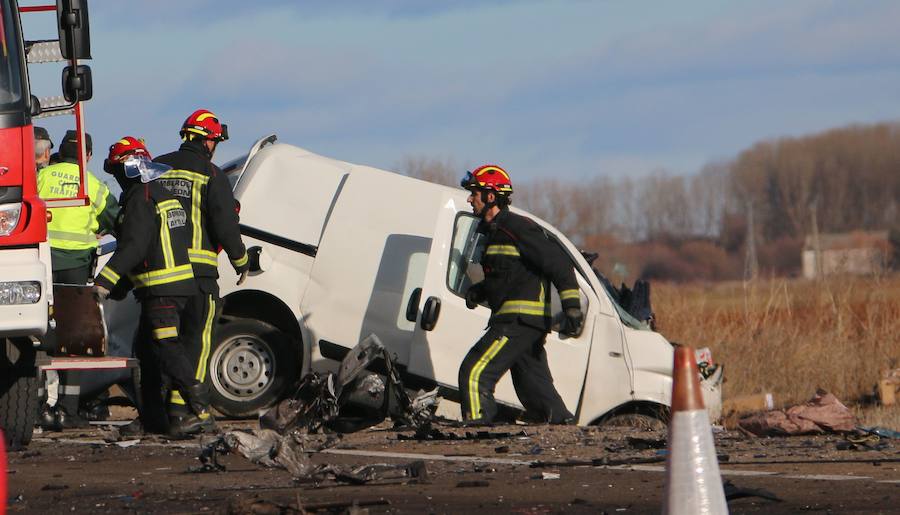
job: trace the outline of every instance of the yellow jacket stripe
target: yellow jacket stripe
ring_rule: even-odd
[[[109,266],[105,266],[100,272],[99,275],[105,278],[115,285],[119,280],[121,276],[109,267]]]
[[[481,417],[481,413],[479,389],[479,383],[480,375],[489,362],[495,357],[508,341],[508,337],[504,337],[494,340],[470,372],[468,383],[469,393],[470,419],[477,419]]]
[[[192,248],[188,250],[189,259],[193,263],[205,264],[213,266],[218,266],[217,255],[216,253],[202,249]]]
[[[98,245],[97,236],[93,233],[74,232],[57,230],[48,230],[48,237],[57,244],[63,241],[89,244],[88,247]],[[62,248],[62,245],[52,245]]]
[[[153,286],[163,284],[170,283],[193,278],[192,266],[189,263],[168,269],[156,270],[130,276],[136,288]]]
[[[232,261],[233,265],[236,267],[241,267],[247,264],[249,258],[248,257],[247,253],[245,252],[239,259]]]
[[[580,299],[579,290],[575,289],[570,289],[568,290],[563,290],[559,292],[560,300],[575,299]]]
[[[177,328],[173,326],[168,327],[159,328],[152,330],[153,338],[157,341],[170,338],[178,338],[178,332]]]
[[[485,255],[497,255],[516,256],[520,256],[518,249],[513,245],[489,245],[485,251]]]

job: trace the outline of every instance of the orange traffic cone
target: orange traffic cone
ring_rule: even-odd
[[[6,515],[7,491],[7,460],[5,444],[5,436],[2,430],[0,430],[0,515]]]
[[[704,407],[699,379],[699,373],[693,348],[680,346],[675,348],[671,409],[672,413],[669,427],[666,487],[663,513],[671,515],[727,514],[728,512],[708,415]]]

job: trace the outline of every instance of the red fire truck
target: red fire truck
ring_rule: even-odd
[[[91,70],[77,61],[90,58],[87,0],[57,0],[56,5],[19,7],[17,0],[0,0],[0,142],[0,344],[0,423],[9,446],[15,448],[29,443],[38,407],[38,359],[44,335],[53,324],[53,294],[49,245],[47,239],[48,208],[86,205],[83,173],[78,195],[74,198],[41,200],[38,196],[37,189],[32,118],[42,114],[73,112],[79,135],[79,162],[83,171],[85,160],[81,102],[91,98]],[[63,101],[42,104],[30,91],[28,62],[50,62],[59,60],[69,61],[62,74]],[[56,15],[60,40],[44,41],[24,41],[20,13],[45,12]]]

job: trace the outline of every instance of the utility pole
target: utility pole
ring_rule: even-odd
[[[755,280],[758,276],[759,266],[757,254],[755,233],[754,212],[753,204],[752,200],[747,200],[747,220],[746,243],[746,248],[744,274],[744,280]]]
[[[822,252],[817,221],[817,206],[818,196],[810,204],[812,233],[815,267],[815,276],[816,280],[821,280],[823,276]]]

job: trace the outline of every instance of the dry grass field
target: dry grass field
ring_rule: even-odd
[[[715,361],[725,364],[726,378],[723,394],[725,398],[753,393],[773,392],[777,404],[786,405],[808,400],[820,388],[830,391],[849,405],[857,405],[871,398],[876,384],[886,370],[900,367],[900,275],[863,278],[831,278],[821,281],[777,279],[730,283],[677,285],[673,284],[653,284],[653,306],[658,318],[659,330],[670,340],[697,347],[710,346]],[[856,408],[863,421],[900,429],[900,405],[886,408]]]

